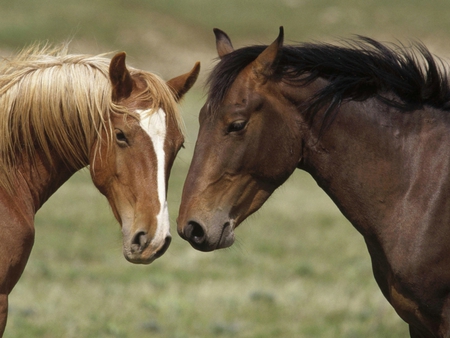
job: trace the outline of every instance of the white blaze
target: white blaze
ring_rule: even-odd
[[[165,183],[165,158],[164,145],[166,134],[166,114],[161,108],[157,111],[152,113],[150,110],[138,110],[137,113],[139,113],[141,117],[140,124],[142,128],[146,131],[151,138],[156,156],[157,164],[157,182],[158,196],[161,208],[157,216],[157,228],[153,240],[157,243],[164,241],[166,237],[170,234],[169,216],[166,198]]]

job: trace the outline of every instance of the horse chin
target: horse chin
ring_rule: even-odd
[[[123,246],[123,254],[126,260],[132,263],[137,264],[144,264],[148,265],[158,258],[162,256],[167,250],[171,242],[171,236],[167,236],[162,243],[155,244],[153,240],[150,244],[145,244],[139,247],[136,247],[136,244],[129,245],[124,243]]]
[[[235,240],[235,235],[233,229],[230,228],[232,227],[227,227],[228,231],[224,231],[215,249],[220,249],[227,248],[233,245]]]
[[[147,265],[153,262],[156,258],[154,255],[150,255],[149,257],[144,257],[141,255],[130,254],[124,251],[124,256],[126,260],[134,264],[142,264]]]

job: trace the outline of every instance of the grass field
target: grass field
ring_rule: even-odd
[[[217,26],[229,33],[236,47],[253,43],[269,43],[276,37],[279,25],[285,25],[286,41],[327,40],[361,34],[385,40],[420,39],[443,57],[448,56],[450,21],[446,16],[450,9],[450,3],[443,1],[378,1],[238,0],[217,1],[131,0],[80,0],[72,2],[52,0],[8,0],[1,3],[0,49],[5,56],[36,40],[57,42],[71,38],[73,52],[94,53],[116,50],[127,50],[131,64],[158,73],[167,79],[189,70],[197,59],[202,61],[202,79],[188,95],[182,106],[188,132],[188,140],[173,169],[168,197],[171,214],[173,241],[167,253],[149,266],[136,266],[126,262],[121,253],[121,237],[119,227],[109,209],[106,199],[96,191],[86,170],[77,174],[59,190],[39,212],[36,218],[36,243],[25,272],[10,297],[10,312],[5,337],[190,337],[406,337],[407,328],[382,296],[372,276],[369,257],[362,238],[343,217],[329,199],[306,173],[296,172],[261,209],[237,230],[237,243],[231,248],[211,253],[198,253],[176,235],[175,224],[182,186],[191,158],[197,131],[197,114],[204,99],[201,85],[216,56],[212,28]]]

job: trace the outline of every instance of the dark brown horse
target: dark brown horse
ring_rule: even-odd
[[[298,168],[310,173],[365,239],[372,261],[374,276],[384,295],[403,319],[409,324],[411,337],[450,337],[450,92],[445,67],[419,43],[410,48],[381,44],[365,37],[339,46],[324,44],[307,44],[296,46],[283,46],[283,29],[280,35],[270,46],[253,46],[234,50],[228,36],[220,30],[215,30],[218,55],[221,59],[210,75],[208,99],[200,113],[200,129],[193,159],[184,188],[178,221],[178,233],[198,250],[209,251],[230,246],[234,240],[234,229],[247,217],[260,208],[270,195]]]
[[[0,62],[0,338],[5,328],[8,309],[8,296],[23,272],[34,242],[34,218],[36,213],[51,195],[78,170],[89,165],[94,184],[107,198],[114,214],[121,226],[123,237],[123,253],[126,259],[134,263],[148,264],[163,254],[170,244],[169,221],[166,198],[166,188],[172,164],[184,140],[181,120],[176,103],[193,85],[199,73],[199,63],[190,72],[166,82],[151,73],[127,67],[125,63],[125,53],[119,53],[110,60],[100,56],[68,55],[64,48],[52,50],[32,48],[11,59]]]

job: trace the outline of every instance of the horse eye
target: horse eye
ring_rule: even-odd
[[[123,144],[124,143],[128,144],[128,141],[125,135],[122,130],[116,129],[115,131],[116,139],[118,142]]]
[[[231,123],[228,127],[228,133],[234,132],[238,132],[244,129],[247,123],[246,121],[240,120],[241,121],[236,121]]]

